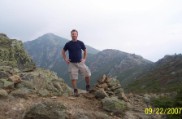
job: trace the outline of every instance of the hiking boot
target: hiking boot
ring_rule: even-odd
[[[79,96],[78,91],[77,89],[74,89],[74,96],[77,97]]]
[[[90,85],[86,85],[86,91],[89,92],[90,90]]]

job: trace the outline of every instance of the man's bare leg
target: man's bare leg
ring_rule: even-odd
[[[73,89],[77,89],[76,79],[72,79],[72,85]]]
[[[90,89],[90,77],[85,77],[86,87],[86,91],[89,91]]]
[[[77,96],[78,96],[78,91],[77,86],[76,82],[77,83],[76,79],[72,79],[72,86],[74,90],[74,95]]]
[[[90,77],[85,77],[86,85],[90,85]]]

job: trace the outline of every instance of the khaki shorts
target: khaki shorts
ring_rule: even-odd
[[[78,79],[78,75],[80,72],[82,76],[86,77],[90,77],[91,75],[91,73],[89,69],[85,64],[86,63],[79,62],[81,63],[72,63],[70,62],[68,66],[68,70],[70,77],[70,79]]]

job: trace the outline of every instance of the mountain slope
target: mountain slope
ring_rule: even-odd
[[[148,92],[146,91],[153,92],[167,92],[176,91],[180,89],[182,84],[182,55],[180,54],[178,55],[166,55],[166,56],[155,63],[151,71],[147,73],[141,77],[136,81],[129,85],[127,90],[129,91],[140,92]]]
[[[27,50],[29,54],[33,59],[36,63],[36,65],[41,67],[52,68],[53,65],[60,59],[61,59],[60,54],[60,52],[63,46],[67,41],[67,39],[65,39],[49,33],[50,34],[46,34],[40,37],[35,40],[26,42],[24,44],[25,49]]]
[[[92,58],[88,59],[88,63],[93,75],[92,78],[92,79],[96,79],[102,75],[102,74],[106,74],[108,75],[117,77],[120,81],[122,86],[125,87],[130,83],[136,79],[139,75],[146,71],[151,67],[153,63],[152,62],[145,59],[140,56],[133,54],[126,53],[121,51],[110,49],[106,49],[108,50],[104,50],[93,56]],[[95,82],[96,81],[92,81],[93,85]]]
[[[118,77],[122,84],[122,86],[126,86],[131,82],[136,79],[136,77],[144,71],[145,71],[153,64],[152,62],[145,59],[140,56],[123,52],[116,50],[109,49],[105,50],[99,52],[93,48],[88,46],[86,46],[88,50],[88,55],[86,63],[90,68],[92,73],[91,82],[92,86],[93,85],[95,84],[97,79],[104,74],[105,74]],[[65,39],[50,33],[44,35],[40,37],[35,40],[27,42],[24,43],[25,48],[32,57],[35,62],[36,62],[37,66],[50,69],[54,71],[60,76],[65,79],[66,82],[70,85],[71,85],[71,81],[69,77],[67,69],[67,65],[61,57],[60,52],[64,45],[68,40]],[[78,87],[83,89],[85,88],[85,84],[84,80],[78,80]]]

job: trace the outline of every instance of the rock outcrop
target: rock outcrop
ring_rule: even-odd
[[[31,58],[25,51],[23,47],[23,43],[22,42],[15,39],[9,39],[6,35],[1,33],[0,36],[0,81],[1,97],[5,97],[6,93],[16,97],[21,97],[25,98],[30,94],[34,93],[44,97],[49,96],[54,96],[69,95],[70,91],[70,90],[69,86],[65,83],[63,79],[59,78],[54,72],[47,70],[39,68],[36,69],[35,64]]]
[[[67,117],[66,111],[66,107],[62,104],[57,102],[51,101],[47,101],[45,102],[44,102],[37,104],[33,106],[28,110],[27,111],[24,115],[23,119],[66,119]]]
[[[126,108],[125,102],[122,102],[124,101],[117,99],[119,98],[114,97],[108,98],[110,97],[107,97],[103,99],[102,100],[103,109],[107,111],[112,112],[115,114],[120,114],[124,113],[124,111]]]
[[[22,41],[19,41],[15,39],[9,39],[6,35],[1,33],[0,36],[0,66],[7,66],[16,67],[22,71],[30,71],[34,69],[35,69],[35,64],[28,54],[25,51],[23,47],[23,45]]]

